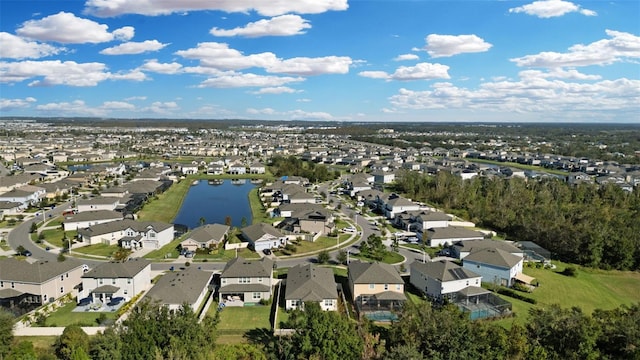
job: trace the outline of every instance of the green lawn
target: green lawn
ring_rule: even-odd
[[[509,328],[513,322],[523,325],[527,322],[529,308],[536,306],[543,306],[556,303],[566,308],[574,306],[580,307],[584,312],[589,313],[596,309],[612,309],[624,304],[629,305],[638,302],[638,294],[640,294],[640,272],[610,271],[582,268],[577,266],[577,277],[570,277],[560,274],[567,264],[553,262],[558,266],[555,270],[524,267],[524,273],[534,277],[538,280],[540,285],[531,294],[521,293],[536,300],[538,304],[534,305],[529,303],[500,295],[504,299],[512,303],[515,318],[499,320],[495,322]]]
[[[75,324],[79,324],[83,326],[98,326],[97,320],[102,312],[75,312],[71,311],[77,306],[75,302],[71,301],[55,311],[56,312],[51,313],[46,320],[45,326],[59,326],[64,327]],[[116,312],[105,312],[107,319],[116,320]]]
[[[106,257],[110,257],[116,251],[120,249],[120,247],[115,245],[97,244],[93,245],[90,245],[71,249],[76,252],[88,255],[93,255]]]
[[[47,227],[59,227],[61,226],[64,219],[60,216],[61,217],[57,217],[47,223],[46,224]]]
[[[175,183],[166,191],[158,196],[158,199],[152,200],[148,203],[144,205],[142,210],[138,212],[139,220],[148,221],[158,221],[167,223],[171,223],[177,214],[190,187],[194,179],[188,176],[187,178],[177,183]]]
[[[177,249],[178,246],[183,239],[183,236],[175,239],[168,244],[159,249],[151,251],[142,257],[151,260],[176,259],[177,259],[179,255],[179,251]]]
[[[218,328],[222,333],[227,332],[243,332],[254,329],[263,328],[271,329],[270,318],[271,310],[271,306],[267,305],[266,306],[256,305],[257,306],[237,307],[225,307],[220,313],[220,323],[218,324]],[[212,317],[217,310],[217,303],[215,303],[209,308],[208,312]]]
[[[389,264],[395,264],[404,261],[404,257],[401,255],[395,252],[391,251],[387,251],[381,262]],[[353,254],[349,257],[359,259],[365,261],[376,261],[376,260],[356,254],[356,255]]]
[[[63,247],[63,243],[62,238],[66,235],[67,239],[72,239],[76,237],[77,233],[78,232],[74,230],[65,232],[59,228],[53,229],[46,229],[41,232],[44,237],[44,241],[45,241],[57,247]]]
[[[552,174],[561,175],[567,175],[567,172],[562,170],[550,169],[539,166],[523,164],[516,163],[510,162],[502,162],[484,159],[478,159],[474,158],[472,159],[468,159],[469,162],[476,163],[482,163],[491,164],[516,168],[524,170],[531,170],[539,172],[544,172]]]
[[[209,261],[223,261],[227,262],[233,259],[237,256],[247,259],[259,259],[260,255],[255,252],[245,248],[246,249],[237,249],[237,254],[235,250],[222,250],[213,254],[196,254],[192,261],[202,261],[206,259]]]
[[[266,210],[260,198],[257,187],[251,189],[248,195],[248,199],[252,213],[252,223],[254,224],[264,222],[269,222],[270,218],[269,219],[266,213]]]

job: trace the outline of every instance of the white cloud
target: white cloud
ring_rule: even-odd
[[[276,87],[270,87],[262,88],[257,91],[252,92],[250,93],[258,95],[265,94],[276,94],[289,93],[293,93],[300,92],[300,90],[297,90],[289,87],[283,86],[280,86]]]
[[[268,52],[246,55],[235,49],[229,48],[228,44],[224,43],[210,42],[199,43],[196,48],[177,51],[175,54],[187,59],[199,60],[201,66],[221,70],[238,70],[256,67],[265,69],[268,73],[283,73],[297,75],[343,74],[348,72],[352,59],[348,57],[328,56],[315,58],[301,57],[286,59],[277,58],[275,54]]]
[[[459,54],[467,53],[487,52],[492,46],[492,44],[486,42],[481,38],[473,34],[469,35],[448,35],[430,34],[425,39],[427,44],[426,47],[427,53],[433,58],[444,57],[448,57]]]
[[[571,66],[569,67],[599,65],[606,65],[627,59],[640,59],[640,37],[627,33],[610,30],[606,30],[606,34],[612,38],[604,39],[585,45],[579,44],[571,46],[566,53],[547,52],[510,59],[510,61],[514,62],[519,66],[553,68]]]
[[[301,99],[297,99],[296,102],[300,102],[307,103],[305,102],[310,102],[313,100],[306,98],[299,98]]]
[[[581,73],[574,69],[566,70],[559,68],[554,68],[546,72],[541,71],[537,70],[529,70],[521,71],[518,75],[522,78],[555,78],[577,80],[598,80],[602,78],[601,76],[597,75],[590,75]]]
[[[105,110],[114,111],[131,111],[135,110],[135,105],[126,102],[118,101],[106,101],[102,104],[101,108]]]
[[[326,112],[311,112],[298,109],[280,112],[275,110],[272,108],[254,109],[256,108],[249,108],[245,111],[249,114],[256,115],[267,115],[272,118],[277,117],[282,118],[286,118],[290,120],[335,120],[335,118],[330,114]]]
[[[230,88],[245,87],[272,87],[281,86],[289,83],[305,81],[304,78],[298,77],[297,78],[291,77],[267,76],[260,75],[249,73],[230,73],[208,79],[202,82],[198,87]]]
[[[8,99],[0,98],[0,111],[10,111],[16,109],[29,108],[32,103],[36,102],[36,99],[32,97],[28,97],[23,99]]]
[[[108,32],[108,26],[87,19],[76,17],[73,13],[60,12],[57,14],[48,16],[39,20],[30,20],[25,22],[17,29],[16,33],[21,36],[32,39],[44,41],[52,41],[62,43],[99,43],[111,41],[115,38],[124,39],[128,36],[133,34],[133,28],[127,27],[115,30],[113,33]]]
[[[211,29],[210,33],[215,36],[238,36],[251,37],[274,36],[287,36],[304,34],[306,29],[312,28],[307,19],[304,19],[298,15],[287,14],[271,18],[272,19],[264,19],[254,22],[248,24],[244,27],[240,27],[228,30],[216,28]]]
[[[422,80],[445,79],[449,79],[450,77],[448,73],[449,66],[436,63],[419,63],[414,66],[402,66],[397,68],[393,74],[389,74],[383,71],[364,71],[359,73],[360,76],[378,79],[384,79],[388,81],[394,80],[401,81]]]
[[[279,61],[272,64],[266,68],[266,71],[272,73],[284,73],[288,74],[309,76],[309,75],[332,74],[346,74],[349,70],[349,66],[352,62],[351,57],[327,56],[325,57],[312,58],[306,57],[298,57]]]
[[[123,99],[126,101],[143,101],[147,99],[147,97],[145,96],[132,96],[134,97],[130,97]]]
[[[259,114],[268,115],[272,115],[276,113],[275,109],[269,108],[258,109],[252,108],[248,108],[246,111],[247,113],[255,115]]]
[[[334,10],[340,11],[348,8],[347,0],[271,0],[267,1],[257,0],[218,0],[214,1],[198,0],[171,0],[157,1],[123,0],[114,1],[108,0],[88,0],[85,4],[85,12],[98,16],[109,17],[126,14],[157,15],[165,15],[173,13],[181,13],[186,11],[211,10],[219,10],[230,13],[235,12],[247,13],[253,10],[262,15],[269,16],[276,16],[289,13],[308,14],[316,14]]]
[[[174,62],[170,63],[160,63],[155,59],[150,59],[145,62],[139,69],[145,71],[153,72],[157,73],[166,74],[175,74],[181,71],[182,65],[178,63]]]
[[[142,109],[143,112],[147,112],[155,114],[165,115],[169,115],[180,109],[180,108],[176,102],[154,102],[148,107]]]
[[[66,49],[63,48],[58,48],[51,45],[40,43],[33,41],[29,41],[9,33],[5,32],[0,32],[0,42],[3,46],[0,46],[0,58],[24,59],[27,58],[39,58],[51,55],[54,55]]]
[[[430,90],[420,91],[401,89],[389,99],[392,106],[398,109],[429,110],[439,109],[504,113],[518,113],[541,114],[563,118],[574,116],[594,117],[609,116],[610,112],[637,114],[640,109],[640,80],[631,80],[624,78],[613,80],[604,80],[596,82],[580,82],[560,80],[552,74],[528,71],[522,74],[519,80],[492,81],[483,83],[476,89],[462,88],[450,83],[438,83],[433,85]],[[538,121],[552,120],[539,117]]]
[[[135,33],[135,29],[130,26],[126,26],[119,29],[117,29],[112,33],[115,40],[124,41],[128,41],[133,38]]]
[[[578,12],[586,16],[596,16],[597,14],[595,11],[584,9],[574,3],[562,0],[544,0],[540,1],[535,1],[529,4],[514,8],[509,9],[509,13],[524,13],[541,18],[559,17],[572,12]]]
[[[397,61],[403,61],[414,60],[418,60],[419,58],[419,56],[415,54],[403,54],[399,55],[392,60]]]
[[[169,44],[163,44],[156,40],[147,40],[142,42],[128,42],[109,48],[104,49],[99,53],[106,55],[116,55],[135,54],[139,54],[147,52],[156,51],[160,50]]]
[[[0,82],[11,83],[24,81],[33,78],[37,78],[28,85],[31,86],[44,86],[63,85],[83,87],[94,86],[103,81],[108,80],[128,80],[139,81],[146,80],[146,76],[142,72],[134,70],[129,72],[113,73],[108,72],[105,64],[96,62],[88,63],[77,63],[73,61],[56,61],[40,61],[0,62]]]
[[[65,114],[67,116],[104,116],[108,113],[104,109],[94,108],[87,106],[84,101],[80,100],[74,100],[76,101],[68,102],[50,103],[36,106],[36,109],[40,112],[45,113],[49,113],[53,115]]]

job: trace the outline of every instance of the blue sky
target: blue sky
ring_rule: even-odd
[[[366,121],[607,122],[640,123],[640,2],[636,0],[610,1],[576,1],[554,0],[532,1],[233,0],[119,0],[53,1],[0,0],[0,116],[81,116],[127,118],[167,118]]]

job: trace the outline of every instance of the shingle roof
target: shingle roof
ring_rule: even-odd
[[[0,280],[5,281],[11,281],[33,283],[42,283],[46,281],[75,269],[81,267],[81,263],[72,259],[68,259],[62,262],[44,260],[31,263],[13,258],[0,259]]]
[[[264,223],[258,223],[242,228],[242,233],[249,241],[254,242],[259,239],[266,234],[268,234],[279,238],[285,236],[271,225]]]
[[[222,273],[221,277],[231,278],[240,277],[271,277],[273,270],[273,261],[270,259],[265,257],[260,260],[247,260],[241,257],[237,257],[227,263]]]
[[[459,242],[453,245],[461,251],[470,252],[474,252],[479,251],[485,249],[500,249],[513,254],[516,253],[522,253],[523,251],[515,246],[507,242],[503,241],[492,240],[486,239],[481,240],[470,240]]]
[[[111,233],[113,232],[125,230],[130,228],[137,232],[146,232],[149,227],[153,229],[156,232],[160,232],[172,227],[174,225],[160,222],[149,222],[137,221],[129,219],[120,220],[94,225],[88,228],[79,230],[79,234],[92,236]]]
[[[469,261],[478,263],[482,263],[492,265],[503,268],[511,268],[524,259],[519,256],[512,254],[500,249],[484,249],[470,254],[463,259],[463,263]]]
[[[417,271],[431,278],[444,282],[480,277],[481,276],[450,261],[441,260],[441,261],[422,263],[417,261],[412,263],[411,268],[412,271]]]
[[[193,240],[197,242],[204,243],[214,240],[218,242],[224,240],[224,235],[228,233],[230,226],[226,225],[218,224],[207,224],[194,229],[185,240]]]
[[[220,294],[230,293],[249,292],[270,292],[270,286],[263,284],[231,284],[223,286],[218,290]]]
[[[351,278],[354,284],[368,284],[372,283],[379,284],[383,283],[388,284],[397,284],[404,283],[400,275],[392,265],[380,263],[351,262],[348,266],[349,277]]]
[[[97,266],[83,275],[82,278],[132,278],[139,273],[145,268],[151,264],[149,260],[137,258],[136,259],[132,259],[125,262],[110,262],[101,264]]]
[[[119,212],[108,210],[98,210],[92,211],[81,212],[74,215],[64,220],[65,223],[78,222],[97,220],[112,219],[121,219],[123,216],[123,214]]]
[[[462,227],[458,227],[448,226],[450,227],[428,229],[428,239],[439,239],[462,238],[483,238],[484,234],[478,231],[472,230]]]
[[[202,292],[209,284],[213,276],[212,272],[203,271],[193,267],[190,267],[182,271],[168,273],[162,276],[152,288],[148,291],[147,296],[152,299],[157,300],[162,304],[180,304],[187,303],[193,306]]]
[[[290,269],[287,276],[286,284],[285,299],[292,299],[306,301],[319,301],[325,299],[337,299],[338,295],[332,269],[328,268],[318,267],[312,264],[305,265],[298,265]]]

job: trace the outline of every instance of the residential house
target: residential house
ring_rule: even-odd
[[[252,174],[265,174],[266,170],[266,166],[264,164],[256,162],[256,163],[251,164],[249,168],[249,173]]]
[[[63,262],[40,260],[33,263],[12,258],[0,258],[0,305],[12,308],[21,308],[29,310],[35,306],[51,302],[58,298],[70,293],[74,295],[73,291],[81,281],[81,277],[83,273],[81,263],[72,259]]]
[[[417,211],[406,211],[396,215],[394,219],[394,224],[399,227],[408,231],[413,231],[422,232],[428,229],[435,228],[441,228],[448,227],[451,220],[452,216],[443,212],[427,210],[419,210]]]
[[[395,181],[395,173],[383,171],[375,171],[371,173],[374,177],[374,182],[377,183],[389,184]]]
[[[395,215],[406,211],[416,211],[420,209],[420,205],[413,202],[405,198],[396,195],[396,196],[391,195],[384,203],[383,207],[383,211],[385,215],[388,219],[394,219]]]
[[[475,240],[463,241],[455,243],[450,248],[451,256],[459,259],[463,259],[468,255],[474,252],[486,249],[500,249],[509,253],[522,257],[524,256],[524,252],[510,242],[504,241],[485,239],[480,240]]]
[[[86,228],[95,225],[123,219],[123,214],[119,212],[107,210],[96,210],[94,211],[88,211],[72,215],[66,217],[62,224],[64,231],[71,231]]]
[[[268,300],[272,297],[273,275],[274,262],[270,259],[265,257],[260,260],[247,260],[241,257],[237,257],[227,263],[221,275],[220,279],[221,283],[218,291],[219,295],[219,303],[223,303],[227,306],[243,306],[246,304],[254,304],[260,302],[260,300]]]
[[[190,232],[184,240],[180,244],[183,250],[194,251],[201,248],[206,249],[216,247],[225,242],[227,238],[230,228],[228,225],[216,224],[207,224],[197,228]]]
[[[213,272],[201,270],[195,267],[188,267],[185,270],[167,273],[160,277],[158,280],[148,292],[145,297],[151,300],[169,308],[171,310],[180,310],[184,304],[188,305],[195,313],[206,302],[209,292],[213,277]]]
[[[361,314],[366,314],[370,312],[383,310],[388,311],[399,310],[407,299],[404,293],[404,282],[398,271],[390,264],[380,263],[351,262],[348,266],[348,284],[351,295],[357,310]]]
[[[473,286],[480,287],[482,278],[481,276],[450,261],[442,260],[439,261],[422,263],[417,261],[412,263],[410,267],[410,282],[417,289],[424,293],[430,298],[439,300],[451,296],[455,293],[469,286]]]
[[[227,172],[228,174],[241,175],[246,174],[246,167],[243,163],[235,162],[229,166],[229,168]]]
[[[8,191],[0,194],[0,201],[16,202],[21,203],[23,207],[35,206],[39,203],[42,198],[44,198],[46,191],[45,189],[36,187],[34,186],[26,185]]]
[[[120,219],[120,220],[97,224],[84,228],[78,229],[78,237],[81,242],[75,244],[81,246],[99,244],[115,245],[117,244],[126,249],[136,249],[140,248],[151,249],[158,249],[172,241],[174,237],[174,228],[173,224],[159,222],[139,221],[128,219]]]
[[[529,277],[525,278],[521,276],[523,268],[523,258],[500,249],[484,249],[467,255],[463,260],[463,267],[476,273],[482,276],[483,281],[504,286],[512,286],[519,276],[530,283]]]
[[[473,240],[483,240],[485,235],[481,232],[462,227],[452,226],[440,228],[431,228],[424,232],[423,233],[423,240],[427,245],[431,247],[448,246],[458,242]]]
[[[84,199],[83,198],[76,200],[76,208],[79,213],[87,211],[104,210],[108,210],[115,211],[120,204],[120,198],[110,197],[93,197]]]
[[[257,253],[266,249],[271,249],[285,246],[287,243],[287,237],[271,225],[264,223],[258,223],[243,228],[241,229],[242,235],[250,244]]]
[[[183,175],[190,175],[197,174],[198,172],[198,165],[192,164],[185,164],[181,166],[181,171]]]
[[[78,295],[78,302],[86,298],[90,298],[92,302],[99,301],[107,304],[113,298],[121,297],[128,301],[128,300],[141,293],[148,290],[151,285],[151,261],[140,258],[136,258],[123,262],[107,262],[99,265],[82,275],[82,287]]]
[[[4,201],[0,201],[0,219],[5,215],[16,215],[20,213],[24,210],[24,207],[22,203],[16,202]]]
[[[303,307],[305,302],[315,302],[319,303],[321,309],[327,311],[336,311],[338,302],[337,286],[334,279],[333,269],[315,266],[314,264],[300,264],[289,269],[286,281],[285,294],[285,306],[286,310],[291,310]]]

